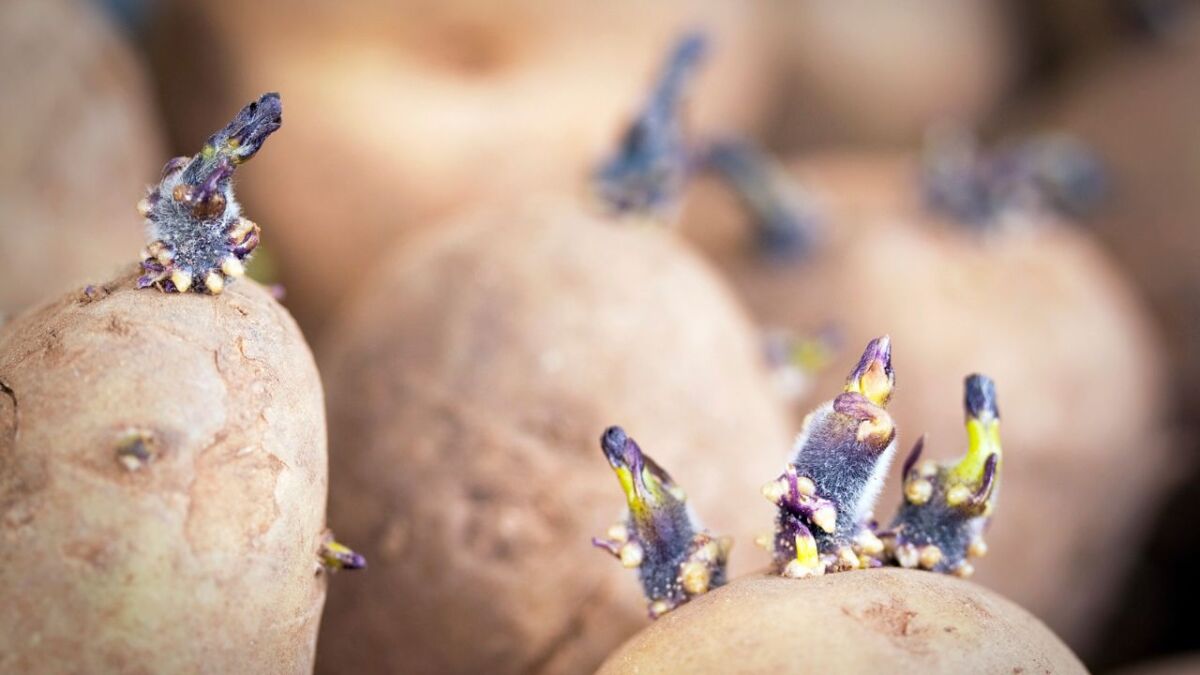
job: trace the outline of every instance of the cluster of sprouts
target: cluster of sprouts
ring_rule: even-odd
[[[994,383],[984,375],[970,375],[965,379],[966,455],[953,462],[922,461],[923,437],[903,464],[904,498],[889,526],[882,530],[871,515],[896,449],[896,426],[886,409],[896,385],[888,336],[870,341],[839,394],[818,406],[805,419],[782,474],[762,487],[763,494],[777,509],[774,534],[766,540],[776,574],[796,578],[893,565],[967,577],[974,571],[970,561],[987,553],[983,535],[996,502],[1000,464],[999,417]],[[626,567],[637,569],[653,618],[724,582],[729,540],[706,532],[688,506],[683,491],[618,427],[611,427],[602,437],[601,446],[626,496],[628,510],[622,521],[592,543],[614,554]]]

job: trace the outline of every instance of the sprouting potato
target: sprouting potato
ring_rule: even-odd
[[[313,359],[295,323],[265,290],[225,263],[246,258],[249,234],[231,188],[232,167],[251,157],[280,122],[279,99],[268,96],[246,107],[194,157],[169,161],[162,181],[138,207],[150,223],[151,242],[139,267],[69,293],[14,318],[0,329],[0,606],[0,671],[29,673],[100,672],[212,672],[311,673],[328,569],[363,567],[362,557],[336,542],[325,528],[327,462],[322,390]]]
[[[598,433],[617,420],[671,469],[714,531],[749,542],[771,522],[769,505],[753,497],[764,476],[776,471],[791,430],[766,377],[752,329],[708,266],[665,230],[619,224],[597,217],[568,198],[531,199],[519,208],[490,211],[442,226],[393,250],[369,274],[332,335],[323,359],[336,464],[331,483],[331,523],[372,561],[371,583],[346,584],[331,601],[318,656],[321,669],[583,672],[646,621],[646,605],[616,565],[578,551],[592,535],[603,532],[618,512],[607,483],[592,480],[603,460],[594,450]],[[730,551],[731,571],[761,565],[762,552],[744,544]]]
[[[731,196],[712,184],[698,186],[683,217],[684,231],[727,273],[759,323],[770,332],[781,328],[802,340],[830,342],[824,361],[886,331],[902,359],[898,393],[889,410],[908,445],[927,432],[930,446],[950,454],[961,436],[958,416],[947,414],[962,399],[958,385],[965,373],[984,372],[1004,385],[1007,445],[1015,451],[1006,466],[1005,516],[989,532],[996,558],[979,567],[977,580],[1002,592],[1043,618],[1071,644],[1083,648],[1135,546],[1110,547],[1114,537],[1133,537],[1159,497],[1171,451],[1164,421],[1170,408],[1164,396],[1164,366],[1157,328],[1116,266],[1084,230],[1057,216],[1048,204],[1025,204],[1031,197],[1022,183],[989,182],[983,160],[989,151],[950,147],[927,155],[924,167],[908,155],[839,154],[810,157],[785,167],[763,167],[753,155],[733,154],[758,172],[729,165],[761,190],[748,192],[764,226],[752,227]],[[798,414],[814,406],[813,392],[831,392],[844,373],[829,367],[807,367],[808,386],[795,407]],[[900,499],[897,480],[880,503],[888,510]],[[1047,533],[1035,546],[1026,543],[1026,531],[1035,525]],[[1056,202],[1075,203],[1085,195],[1066,192],[1053,194]]]
[[[317,665],[324,671],[584,672],[645,621],[646,604],[593,556],[575,563],[580,538],[600,531],[616,510],[593,477],[595,437],[615,419],[644,441],[689,484],[691,505],[711,510],[714,530],[751,539],[769,513],[758,500],[725,501],[738,490],[753,490],[787,440],[786,412],[770,386],[754,332],[710,268],[660,224],[677,217],[683,185],[692,169],[683,116],[685,95],[708,48],[705,35],[689,32],[676,41],[653,85],[613,150],[591,170],[596,199],[588,203],[564,194],[529,195],[506,206],[494,204],[398,244],[360,284],[323,353],[337,463],[332,489],[335,521],[350,538],[370,542],[366,553],[380,561],[372,581],[331,605]],[[695,593],[723,579],[725,567],[748,570],[757,553],[749,547],[733,551],[699,532],[683,542],[676,531],[661,565],[654,551],[644,549],[662,611],[683,599],[673,584]],[[676,548],[694,545],[692,564],[676,578]],[[682,511],[674,508],[673,524],[693,527]],[[629,565],[637,554],[626,546]]]

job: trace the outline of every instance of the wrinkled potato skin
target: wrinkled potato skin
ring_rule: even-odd
[[[900,462],[922,432],[929,434],[924,457],[949,460],[967,449],[962,414],[962,378],[971,372],[987,373],[998,385],[1005,452],[997,514],[986,536],[991,554],[976,563],[976,580],[1012,598],[1043,619],[1071,645],[1084,650],[1142,536],[1139,526],[1153,510],[1170,478],[1171,441],[1165,427],[1164,366],[1157,328],[1126,280],[1098,244],[1073,224],[1048,221],[1014,222],[1008,231],[978,235],[929,215],[920,205],[915,166],[909,156],[823,155],[790,165],[791,176],[823,197],[828,232],[808,262],[772,267],[747,248],[748,225],[732,199],[714,186],[696,191],[684,229],[726,271],[761,324],[810,334],[830,324],[842,329],[843,350],[852,350],[874,335],[891,334],[898,388],[889,408],[900,430]],[[839,366],[817,376],[813,392],[794,408],[802,416],[845,375]],[[899,503],[899,469],[894,467],[874,513],[886,523]]]
[[[49,295],[111,273],[112,268],[135,255],[142,243],[141,224],[133,206],[148,183],[157,177],[165,152],[142,65],[94,3],[77,0],[7,0],[0,5],[0,157],[5,157],[0,166],[0,315],[14,313]]]
[[[346,595],[331,602],[319,653],[319,671],[440,672],[589,672],[616,644],[648,622],[636,575],[588,543],[619,518],[625,500],[597,444],[605,426],[620,423],[686,490],[698,515],[713,532],[737,536],[732,569],[749,570],[767,559],[752,543],[754,535],[770,528],[772,510],[757,488],[780,471],[792,433],[759,362],[758,344],[739,309],[702,261],[682,248],[670,231],[596,220],[568,202],[550,202],[446,225],[396,250],[364,283],[321,362],[329,389],[331,432],[339,459],[331,484],[331,523],[372,561],[371,584],[346,583]]]
[[[683,30],[704,27],[712,36],[712,49],[697,77],[687,120],[706,130],[748,129],[763,118],[772,92],[767,55],[756,8],[737,0],[556,0],[367,0],[348,13],[333,0],[273,0],[248,3],[232,0],[172,0],[151,36],[163,97],[176,138],[203,137],[233,109],[265,90],[282,91],[287,104],[286,140],[255,160],[259,168],[239,180],[239,195],[273,234],[271,244],[290,295],[287,303],[308,335],[316,335],[357,282],[347,269],[406,232],[438,221],[484,200],[536,189],[574,189],[613,147],[630,118],[637,113],[668,51]]]
[[[806,579],[755,576],[739,579],[666,615],[619,648],[598,671],[598,675],[674,673],[857,673],[880,672],[913,673],[1054,673],[1060,675],[1087,672],[1076,656],[1037,619],[1010,601],[979,586],[952,577],[925,572],[890,568],[842,573]]]
[[[327,474],[321,386],[310,354],[292,319],[263,289],[247,279],[230,285],[221,297],[134,289],[132,272],[95,291],[91,299],[77,290],[14,319],[0,330],[0,606],[0,672],[37,673],[112,672],[132,673],[187,672],[310,673],[326,581],[315,573],[324,519]],[[136,470],[127,469],[116,456],[133,428],[152,434],[153,459]]]

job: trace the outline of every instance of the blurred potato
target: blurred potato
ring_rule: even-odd
[[[106,279],[121,262],[134,259],[142,243],[140,220],[133,208],[148,183],[156,179],[165,155],[143,68],[118,32],[91,3],[80,0],[8,0],[0,5],[0,142],[0,268],[0,315],[12,313],[52,292],[78,283]]]
[[[1141,528],[1168,479],[1161,346],[1154,326],[1123,276],[1084,230],[1048,217],[1016,217],[983,231],[929,213],[921,204],[916,163],[906,155],[841,154],[811,157],[791,164],[787,173],[813,194],[824,215],[808,259],[792,261],[765,260],[755,249],[748,220],[724,186],[699,185],[684,217],[684,230],[725,270],[762,326],[790,330],[801,338],[833,330],[842,344],[855,345],[883,332],[892,335],[898,389],[889,408],[899,427],[902,454],[926,431],[925,457],[944,459],[959,455],[967,445],[961,413],[961,382],[968,373],[985,373],[995,380],[999,396],[1005,457],[997,512],[987,536],[990,554],[977,564],[977,580],[1032,610],[1076,648],[1085,650],[1145,532]],[[900,501],[896,467],[874,514],[886,526]],[[817,393],[838,385],[842,368],[828,368],[814,376]],[[802,415],[817,402],[808,396],[795,409]]]
[[[873,145],[917,145],[927,125],[947,120],[974,125],[993,112],[1019,74],[1022,45],[1012,23],[1012,5],[994,0],[930,0],[914,5],[878,0],[846,0],[839,2],[776,2],[773,9],[773,28],[780,46],[778,57],[786,76],[781,88],[785,106],[775,132],[784,147],[828,146],[836,142]]]
[[[1107,165],[1112,189],[1107,206],[1087,222],[1143,289],[1164,326],[1170,355],[1178,365],[1174,382],[1184,397],[1183,411],[1194,415],[1200,404],[1200,248],[1197,224],[1200,218],[1200,89],[1194,81],[1200,65],[1200,14],[1193,12],[1177,26],[1178,32],[1169,39],[1131,50],[1087,73],[1043,109],[1041,121],[1073,131],[1092,146]]]
[[[1169,656],[1159,659],[1125,666],[1113,671],[1115,675],[1195,675],[1200,672],[1200,655],[1193,652]]]
[[[625,500],[598,446],[605,427],[621,423],[675,478],[704,522],[714,533],[736,536],[730,573],[746,572],[767,559],[751,542],[771,527],[771,506],[757,495],[760,484],[778,472],[791,441],[788,420],[766,377],[755,336],[743,313],[707,265],[664,230],[598,220],[567,199],[528,200],[517,208],[495,209],[442,226],[394,249],[362,283],[330,340],[324,361],[335,460],[331,486],[332,521],[342,539],[363,544],[373,570],[330,604],[318,656],[321,672],[588,672],[648,619],[635,575],[588,543],[619,518]]]
[[[712,34],[713,49],[690,108],[698,128],[750,128],[763,115],[769,88],[765,40],[760,39],[758,16],[752,5],[728,0],[613,1],[609,2],[524,0],[499,3],[479,0],[367,2],[348,12],[342,3],[320,0],[255,2],[169,2],[152,33],[152,50],[171,125],[180,137],[195,136],[244,100],[266,90],[279,90],[288,102],[288,124],[280,150],[261,160],[266,170],[243,181],[241,194],[271,230],[290,304],[305,329],[317,329],[357,276],[365,251],[376,251],[402,232],[488,197],[559,186],[574,188],[638,108],[661,61],[679,33],[699,26]]]

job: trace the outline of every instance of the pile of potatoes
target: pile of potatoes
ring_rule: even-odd
[[[993,0],[902,12],[867,3],[822,8],[712,0],[486,3],[370,0],[352,11],[322,0],[250,3],[165,1],[144,15],[135,41],[86,0],[12,0],[0,8],[0,146],[9,160],[0,171],[0,606],[0,672],[809,672],[1083,672],[1103,624],[1171,478],[1181,400],[1198,401],[1191,240],[1181,235],[1190,210],[1170,189],[1193,168],[1171,147],[1184,132],[1179,104],[1161,105],[1162,125],[1125,134],[1119,102],[1134,80],[1152,99],[1190,104],[1173,93],[1195,49],[1171,42],[1142,53],[1023,114],[1079,131],[1111,162],[1118,200],[1092,215],[1096,233],[1049,209],[1015,209],[981,225],[930,204],[924,132],[947,118],[977,128],[1004,114],[1027,69],[1021,9]],[[864,569],[800,580],[762,573],[772,558],[753,544],[771,530],[774,511],[759,489],[778,475],[808,412],[839,389],[857,346],[886,333],[896,349],[896,396],[888,409],[905,450],[923,434],[936,460],[962,450],[961,378],[985,371],[1004,393],[1005,487],[972,581],[915,569]],[[633,575],[590,546],[621,512],[597,439],[613,424],[629,430],[669,472],[710,531],[733,537],[728,582],[651,621]],[[711,46],[677,120],[689,145],[677,212],[629,215],[606,209],[589,178],[622,141],[677,35],[700,29]],[[704,162],[712,140],[757,138],[768,183],[732,185]],[[258,155],[245,147],[252,132],[209,135],[263,92],[280,91],[284,124]],[[799,215],[796,250],[771,251],[753,202],[782,190]],[[779,386],[796,366],[769,359],[768,335],[819,345],[798,389]],[[172,276],[182,258],[225,247],[205,280]],[[243,264],[260,241],[278,275],[244,278]],[[163,244],[160,200],[193,229]],[[902,498],[894,466],[878,504],[887,511]],[[1078,57],[1092,64],[1121,39],[1109,34]]]

